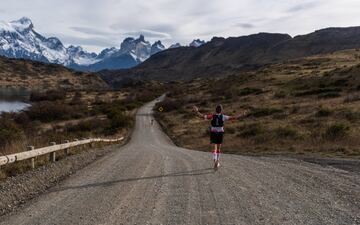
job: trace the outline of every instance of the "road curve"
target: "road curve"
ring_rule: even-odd
[[[138,111],[135,129],[130,142],[125,146],[109,154],[78,172],[44,194],[26,204],[18,210],[1,219],[0,225],[35,225],[102,224],[167,224],[171,225],[194,224],[238,225],[265,224],[329,224],[339,225],[360,224],[360,175],[356,172],[352,172],[291,159],[263,157],[251,157],[232,155],[222,155],[222,167],[215,173],[212,168],[211,155],[208,153],[193,151],[176,147],[160,129],[158,124],[151,125],[151,110],[155,102],[151,102]]]

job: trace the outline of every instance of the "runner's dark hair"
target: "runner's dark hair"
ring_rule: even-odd
[[[221,113],[223,109],[222,105],[220,104],[219,103],[216,107],[215,111],[217,112],[215,113]]]

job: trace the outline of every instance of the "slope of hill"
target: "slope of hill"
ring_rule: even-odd
[[[40,90],[57,89],[59,88],[73,90],[96,90],[107,89],[110,87],[96,74],[92,73],[76,72],[59,65],[53,64],[47,64],[35,61],[19,59],[9,59],[4,57],[0,57],[0,86],[19,87],[23,87],[27,89]]]
[[[234,38],[214,38],[209,42],[197,48],[182,47],[166,50],[154,55],[143,63],[133,69],[114,71],[103,71],[102,75],[108,82],[115,83],[120,83],[125,78],[134,77],[144,79],[150,79],[170,81],[175,80],[189,80],[200,77],[213,77],[229,75],[233,74],[240,70],[261,66],[266,64],[318,54],[329,53],[340,50],[349,49],[360,48],[360,27],[351,27],[349,28],[330,28],[317,31],[313,33],[292,38],[286,34],[274,34],[264,33]]]
[[[167,100],[159,105],[165,110],[157,115],[171,137],[181,146],[209,151],[208,129],[209,123],[198,118],[191,112],[191,107],[196,104],[202,113],[213,113],[216,105],[220,103],[224,106],[225,114],[236,115],[241,112],[247,110],[249,115],[243,120],[228,122],[225,127],[225,143],[223,150],[228,153],[251,154],[270,154],[313,155],[360,158],[360,109],[360,51],[354,50],[346,50],[329,54],[319,55],[292,60],[285,63],[277,63],[265,66],[258,70],[242,72],[223,78],[198,79],[188,82],[169,84],[169,96]]]

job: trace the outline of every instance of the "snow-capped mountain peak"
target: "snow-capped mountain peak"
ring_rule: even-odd
[[[168,48],[171,49],[181,47],[181,44],[179,43],[175,43],[177,44],[173,44]]]
[[[145,41],[145,36],[141,35],[136,39],[131,37],[124,39],[124,40],[121,44],[120,49],[120,53],[123,54],[129,54],[136,60],[142,62],[146,60],[146,59],[150,57],[151,49],[151,44],[147,41]]]
[[[19,32],[21,33],[25,31],[29,31],[33,29],[34,27],[32,22],[29,18],[25,17],[22,18],[11,22],[0,21],[0,32]]]
[[[160,40],[156,42],[151,46],[151,50],[150,54],[152,55],[157,53],[166,49],[164,45],[162,44]]]
[[[137,38],[130,37],[125,39],[120,45],[120,49],[116,47],[104,49],[99,55],[85,51],[82,47],[70,45],[69,47],[65,47],[61,41],[55,37],[46,38],[35,31],[32,21],[28,17],[25,17],[9,22],[0,21],[0,55],[12,58],[21,58],[51,63],[60,64],[72,68],[82,70],[98,70],[111,68],[112,69],[128,68],[136,65],[148,59],[151,55],[163,50],[165,50],[165,46],[159,41],[155,42],[152,46],[150,42],[145,40],[145,36],[141,35]]]
[[[145,39],[144,35],[141,34],[137,40],[141,42],[145,42]]]
[[[45,62],[61,64],[67,66],[74,64],[85,65],[92,64],[97,56],[95,53],[89,53],[85,51],[80,47],[71,46],[67,49],[58,38],[54,37],[47,38],[34,31],[34,26],[31,20],[26,17],[21,18],[21,19],[9,22],[0,22],[0,55],[15,58],[23,58]]]
[[[113,47],[111,48],[107,48],[101,51],[101,53],[96,57],[99,59],[104,59],[109,57],[116,53],[118,50],[117,48]]]
[[[23,17],[18,20],[12,21],[10,22],[11,26],[17,30],[17,31],[21,32],[28,31],[34,28],[32,21],[28,18],[27,17]]]
[[[199,39],[196,39],[192,41],[189,45],[189,46],[194,47],[199,47],[207,42],[204,41]]]
[[[45,43],[49,48],[57,50],[62,50],[64,47],[62,43],[58,38],[54,37],[50,37],[50,39],[49,37]]]
[[[100,60],[96,59],[98,55],[94,53],[85,52],[81,46],[76,46],[70,45],[67,49],[67,53],[69,57],[73,64],[74,63],[78,65],[89,65],[95,63],[99,61]]]
[[[13,32],[17,31],[10,25],[12,24],[2,21],[0,21],[0,30],[1,34],[3,32]]]

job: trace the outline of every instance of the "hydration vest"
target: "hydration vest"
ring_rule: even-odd
[[[223,127],[224,123],[223,116],[222,114],[216,115],[218,114],[214,114],[211,123],[212,128],[213,127]]]

